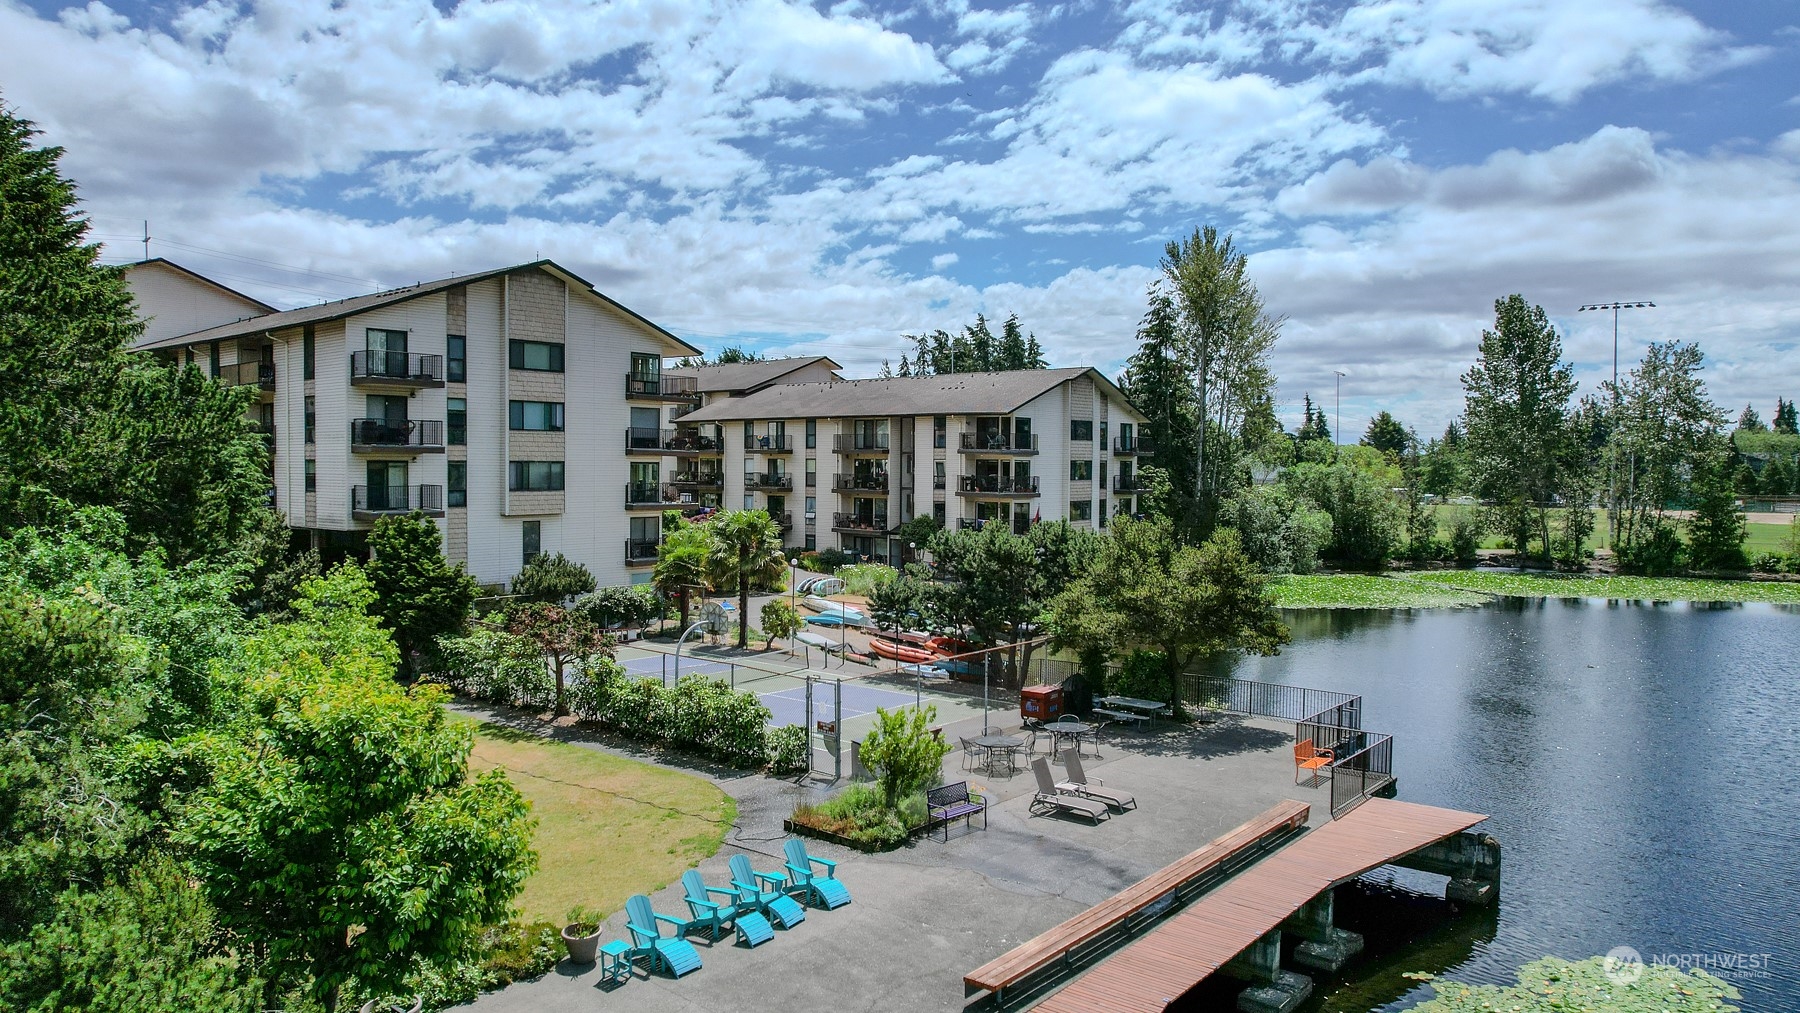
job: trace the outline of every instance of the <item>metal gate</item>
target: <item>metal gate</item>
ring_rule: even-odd
[[[842,678],[828,679],[808,674],[805,678],[806,727],[808,736],[809,774],[829,772],[833,782],[842,777]]]

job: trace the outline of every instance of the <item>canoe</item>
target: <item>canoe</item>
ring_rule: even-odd
[[[846,587],[845,581],[839,578],[831,577],[822,577],[815,580],[810,587],[805,589],[805,593],[811,593],[817,595],[828,595],[842,593]]]
[[[832,613],[826,613],[815,616],[806,616],[802,618],[803,623],[824,627],[838,628],[847,625],[843,615]],[[848,625],[855,625],[853,622]]]
[[[840,616],[852,625],[869,625],[868,616],[857,608],[814,595],[807,595],[800,598],[800,603],[805,607],[815,612]]]
[[[936,660],[937,655],[929,649],[880,637],[875,637],[870,639],[870,650],[880,656],[904,662],[926,662]]]

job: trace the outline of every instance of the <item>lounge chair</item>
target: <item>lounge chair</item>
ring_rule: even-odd
[[[670,922],[681,932],[689,924],[684,920],[655,912],[648,897],[638,893],[627,900],[627,930],[631,941],[625,960],[647,959],[652,970],[660,966],[676,978],[701,968],[699,953],[685,939],[662,937],[659,922]]]
[[[798,894],[808,907],[815,901],[828,910],[850,904],[851,898],[846,887],[835,878],[835,861],[810,856],[803,841],[793,837],[784,844],[790,883],[789,891]],[[823,875],[815,874],[811,868],[816,864],[825,867]]]
[[[682,930],[682,934],[700,927],[709,930],[712,942],[718,939],[720,929],[729,924],[734,928],[740,940],[752,947],[773,938],[773,929],[761,914],[753,911],[739,912],[738,907],[739,894],[736,890],[707,886],[698,871],[689,869],[682,876],[686,902],[692,915]],[[727,898],[723,903],[708,898],[714,894]]]
[[[1051,774],[1048,759],[1041,757],[1031,760],[1031,766],[1039,787],[1028,809],[1034,815],[1042,813],[1067,812],[1086,816],[1097,825],[1101,818],[1110,814],[1110,809],[1106,804],[1089,798],[1060,791]]]
[[[732,855],[728,862],[732,880],[732,886],[739,894],[739,911],[751,910],[773,918],[784,928],[791,928],[805,920],[805,910],[791,897],[786,895],[787,877],[779,873],[756,872],[745,855]]]
[[[1056,784],[1058,790],[1095,799],[1121,810],[1136,807],[1134,796],[1128,793],[1104,788],[1102,779],[1086,777],[1077,749],[1065,749],[1062,753],[1067,780]]]

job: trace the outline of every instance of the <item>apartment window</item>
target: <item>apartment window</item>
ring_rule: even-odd
[[[447,504],[451,507],[467,507],[467,461],[449,461],[448,465],[447,486]]]
[[[315,409],[315,400],[313,396],[305,396],[304,401],[304,443],[309,444],[315,443],[316,414]]]
[[[447,420],[448,442],[452,445],[466,445],[466,398],[447,398]]]
[[[805,484],[807,488],[813,488],[817,486],[817,462],[816,458],[807,458],[805,462]],[[814,437],[809,433],[808,439],[810,440]]]
[[[466,335],[446,335],[447,350],[446,361],[446,374],[448,382],[466,382]]]
[[[1070,465],[1070,481],[1084,481],[1091,480],[1093,476],[1093,462],[1089,460],[1071,460]]]
[[[1093,438],[1093,424],[1091,420],[1071,420],[1070,440],[1092,442]]]
[[[316,461],[309,459],[304,462],[304,475],[303,488],[306,493],[316,493]]]
[[[1073,521],[1086,520],[1091,518],[1092,500],[1070,501],[1068,518]]]
[[[657,355],[642,353],[632,353],[630,357],[630,372],[633,377],[645,380],[656,380],[660,378],[661,364],[661,358]]]
[[[933,516],[940,527],[944,526],[946,522],[946,507],[944,503],[934,503],[933,508]]]
[[[1099,502],[1099,510],[1098,523],[1101,528],[1106,527],[1108,516],[1108,504],[1106,499],[1102,498]]]
[[[303,374],[303,380],[313,380],[315,371],[315,334],[313,326],[308,325],[303,328],[302,342]]]
[[[808,518],[816,515],[816,496],[806,496],[804,499],[804,511]]]
[[[562,431],[564,427],[564,403],[525,401],[510,401],[509,406],[509,427],[516,431]]]
[[[815,551],[818,549],[816,535],[812,534],[808,534],[805,538],[804,543],[804,549],[807,551]]]
[[[745,493],[743,497],[743,510],[756,510],[755,493]]]
[[[814,449],[817,445],[817,421],[814,419],[807,419],[805,425],[805,446],[809,449]],[[809,474],[812,472],[809,467]],[[810,478],[808,483],[811,484]]]
[[[509,489],[513,491],[562,491],[564,487],[564,461],[512,461],[509,466]]]
[[[522,521],[522,553],[523,565],[529,565],[541,552],[541,521],[533,520]]]
[[[1103,486],[1108,482],[1108,465],[1106,461],[1102,460],[1099,465],[1099,483]]]
[[[945,415],[935,415],[933,419],[933,448],[942,448],[946,447],[947,420]]]
[[[564,371],[564,348],[562,344],[513,339],[509,341],[509,367],[513,369],[560,373]]]
[[[1108,439],[1108,422],[1102,421],[1099,427],[1099,441],[1104,445]]]

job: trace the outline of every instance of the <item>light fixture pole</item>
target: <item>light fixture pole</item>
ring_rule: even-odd
[[[1606,303],[1586,304],[1578,307],[1577,312],[1611,310],[1613,318],[1612,404],[1614,409],[1613,425],[1617,423],[1617,409],[1620,403],[1618,382],[1619,370],[1618,344],[1619,324],[1619,311],[1628,308],[1655,308],[1655,303],[1648,300],[1634,301],[1615,301]],[[1617,493],[1616,464],[1609,454],[1608,548],[1612,549],[1616,540]]]
[[[1336,418],[1334,429],[1334,446],[1340,445],[1341,441],[1341,382],[1346,373],[1339,370],[1334,370],[1336,381],[1336,406],[1335,410]]]

